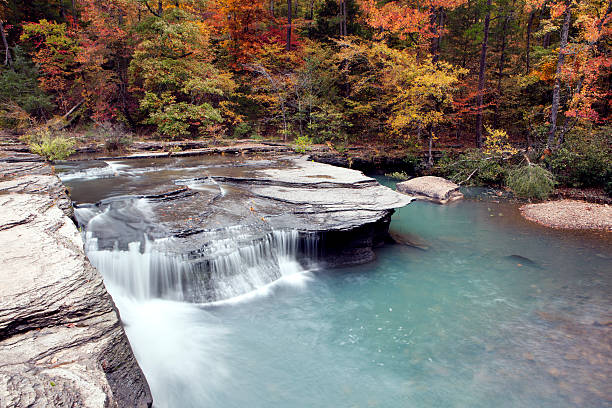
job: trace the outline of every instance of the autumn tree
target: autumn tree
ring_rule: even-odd
[[[77,34],[73,28],[64,23],[57,23],[45,20],[34,23],[29,23],[23,26],[22,41],[31,41],[34,50],[33,59],[41,68],[43,75],[40,79],[41,88],[54,96],[57,105],[66,113],[82,100],[83,88],[83,82],[80,73],[80,65],[77,59],[81,49],[77,39]]]
[[[555,150],[561,145],[567,132],[579,121],[584,121],[597,123],[609,119],[609,84],[607,78],[611,73],[612,59],[604,43],[610,38],[611,30],[609,26],[612,19],[612,2],[588,1],[577,3],[568,0],[550,5],[550,18],[548,25],[551,29],[559,32],[559,47],[555,52],[544,56],[539,62],[533,75],[552,85],[552,102],[550,106],[549,123],[546,140],[547,149]],[[565,117],[559,130],[559,112]],[[572,30],[575,34],[569,37]],[[563,89],[566,95],[561,95]]]
[[[476,136],[476,146],[480,148],[482,146],[483,138],[482,134],[483,126],[483,95],[485,86],[486,64],[486,58],[488,45],[489,27],[491,15],[491,7],[492,3],[491,0],[487,0],[486,7],[485,17],[483,25],[483,33],[480,57],[478,81],[477,102]]]
[[[380,7],[375,0],[362,0],[362,8],[365,14],[367,23],[382,35],[390,34],[399,36],[400,39],[408,40],[414,45],[433,51],[433,54],[437,54],[439,42],[444,32],[442,16],[446,11],[456,9],[467,0],[428,0],[424,3],[407,0],[401,0],[386,2]]]
[[[281,39],[280,31],[272,30],[274,21],[264,0],[255,0],[246,2],[239,0],[214,0],[211,5],[212,17],[212,23],[221,38],[222,46],[230,52],[238,66],[242,63],[250,61],[252,57],[258,54],[262,44],[268,44],[272,42],[277,42]]]
[[[180,8],[174,8],[163,13],[162,17],[153,16],[146,19],[139,25],[138,30],[141,41],[136,47],[129,69],[132,82],[132,91],[141,95],[140,107],[145,117],[143,123],[153,125],[160,134],[173,137],[195,134],[202,134],[208,131],[210,126],[222,121],[220,108],[222,102],[234,88],[234,83],[230,74],[219,70],[212,65],[209,50],[209,32],[207,27]]]

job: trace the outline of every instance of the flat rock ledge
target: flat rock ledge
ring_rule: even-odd
[[[72,209],[64,187],[48,165],[42,162],[26,161],[14,162],[0,161],[0,269],[0,407],[152,407],[152,397],[146,380],[133,354],[112,299],[105,289],[100,274],[91,265],[85,256],[80,233],[70,218]]]
[[[232,157],[213,155],[194,158],[125,159],[114,164],[124,166],[121,171],[151,174],[158,168],[171,168],[178,172],[184,167],[193,169],[180,175],[156,178],[154,183],[137,190],[140,195],[135,197],[127,187],[123,196],[122,182],[130,177],[121,177],[121,173],[111,173],[107,176],[117,181],[114,188],[122,194],[92,203],[79,200],[77,188],[72,197],[85,212],[77,211],[79,222],[97,241],[98,248],[127,250],[129,243],[149,239],[172,238],[171,243],[164,244],[164,251],[181,256],[188,256],[191,263],[204,270],[214,255],[215,242],[240,236],[239,243],[249,245],[273,231],[294,230],[299,233],[304,245],[309,241],[317,241],[317,264],[331,268],[367,263],[376,258],[373,249],[388,241],[387,231],[394,210],[408,205],[414,198],[398,193],[358,171],[315,162],[304,156],[290,155],[266,155],[254,160],[244,157]],[[115,208],[131,205],[135,198],[146,198],[152,215],[135,217],[139,222],[131,222],[129,231],[119,233],[108,228],[105,223],[87,225],[92,216],[108,210],[115,215]],[[72,174],[85,174],[93,169],[84,169],[78,166],[91,166],[92,162],[79,163],[73,162]],[[108,167],[93,168],[99,174],[107,174]],[[67,185],[71,185],[69,173],[65,178]]]
[[[411,179],[397,184],[397,191],[406,194],[416,197],[418,199],[434,202],[439,204],[443,204],[463,198],[463,194],[459,190],[460,186],[450,181],[440,177],[430,176],[424,176]]]
[[[521,214],[527,219],[545,226],[560,229],[584,229],[601,230],[612,232],[612,206],[604,204],[597,204],[574,200],[558,200],[534,204],[529,204],[525,205],[520,208]]]

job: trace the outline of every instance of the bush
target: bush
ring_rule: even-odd
[[[239,122],[235,127],[233,133],[233,138],[238,139],[244,138],[247,134],[251,132],[252,128],[248,122]]]
[[[74,147],[73,149],[75,143],[73,139],[61,136],[53,135],[48,129],[44,129],[36,132],[36,133],[26,136],[30,150],[34,153],[44,157],[50,161],[65,159],[75,152]]]
[[[584,130],[577,132],[567,139],[562,147],[547,158],[547,162],[561,184],[571,187],[604,187],[611,182],[610,177],[612,170],[612,152],[610,136],[612,132],[612,127],[604,127],[600,129],[588,131]]]
[[[438,163],[434,172],[448,178],[456,183],[461,183],[467,185],[502,185],[508,171],[507,166],[507,160],[503,156],[493,155],[488,155],[479,150],[475,149],[461,154],[457,156],[445,155]]]
[[[553,190],[555,183],[553,174],[547,170],[537,165],[530,164],[516,168],[509,172],[506,182],[508,186],[517,196],[532,199],[544,199],[548,197]]]
[[[426,163],[418,156],[414,153],[407,153],[407,154],[403,161],[405,162],[406,166],[405,168],[407,173],[413,174],[417,174],[421,172],[425,167]]]
[[[299,137],[295,139],[295,145],[294,149],[295,151],[300,153],[304,153],[308,150],[310,150],[310,146],[313,144],[312,139],[311,139],[307,136],[299,136]]]
[[[612,197],[612,168],[610,168],[606,171],[605,178],[604,190],[608,195],[608,196]]]
[[[396,179],[401,180],[408,180],[412,177],[405,172],[401,171],[396,171],[398,172],[386,173],[385,176]]]
[[[99,124],[99,133],[100,137],[104,143],[105,149],[108,151],[116,151],[125,149],[133,143],[133,139],[131,134],[125,130],[124,126],[120,124],[115,124],[108,122]]]
[[[506,131],[501,129],[495,129],[485,126],[485,128],[488,134],[484,141],[483,149],[486,154],[501,155],[507,154],[512,155],[517,153],[517,149],[516,149],[509,144],[509,138]]]

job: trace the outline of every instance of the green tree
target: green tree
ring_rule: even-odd
[[[0,67],[0,111],[4,118],[4,126],[14,127],[18,125],[15,119],[19,117],[20,112],[36,117],[45,117],[54,107],[50,97],[41,90],[38,85],[39,71],[35,64],[26,57],[20,47],[14,47],[13,52],[14,56],[13,63],[9,66]]]
[[[141,41],[136,48],[129,69],[132,80],[132,89],[141,95],[140,107],[145,116],[143,123],[155,126],[158,132],[163,135],[173,137],[206,133],[209,126],[222,121],[220,104],[235,87],[231,75],[216,68],[213,64],[209,49],[207,28],[185,11],[178,8],[174,8],[164,12],[162,17],[152,16],[143,21],[137,28]]]

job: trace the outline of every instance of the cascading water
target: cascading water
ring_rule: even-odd
[[[200,232],[203,247],[198,252],[181,253],[175,238],[163,238],[151,239],[148,234],[151,224],[145,221],[151,217],[146,199],[125,199],[109,202],[104,209],[88,207],[77,208],[76,217],[85,230],[86,252],[91,262],[103,275],[107,284],[136,299],[148,299],[157,298],[198,303],[216,302],[243,296],[266,287],[279,279],[306,272],[305,266],[312,267],[316,254],[316,237],[293,230],[263,230],[250,226],[236,226],[210,231]]]
[[[612,252],[610,239],[599,234],[548,231],[524,221],[513,204],[464,200],[445,207],[420,202],[394,213],[391,230],[427,241],[428,251],[402,245],[380,247],[376,262],[310,278],[304,261],[316,254],[317,240],[291,230],[274,231],[259,198],[241,194],[239,185],[219,181],[218,176],[247,177],[250,170],[236,168],[238,157],[224,158],[190,158],[121,162],[122,169],[71,165],[63,176],[76,202],[100,202],[78,207],[75,213],[86,235],[89,256],[100,269],[117,308],[135,354],[151,388],[156,408],[374,406],[383,408],[445,406],[488,407],[597,408],[610,405],[610,326],[612,276],[609,267]],[[198,192],[190,200],[154,198],[156,194],[174,190],[177,184]],[[514,253],[534,260],[536,266],[516,261]],[[231,161],[223,175],[215,169]],[[218,226],[242,224],[236,227],[212,229],[215,221]],[[296,284],[308,280],[307,291]],[[136,198],[150,193],[150,200]],[[232,283],[223,288],[222,279]]]

